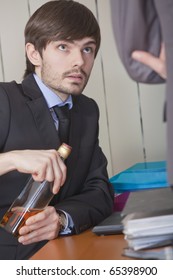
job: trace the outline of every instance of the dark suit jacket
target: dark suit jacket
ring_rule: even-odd
[[[72,152],[66,163],[67,165],[67,179],[65,184],[51,202],[57,209],[61,209],[70,214],[74,222],[75,230],[77,234],[93,226],[109,215],[112,211],[113,207],[113,190],[109,183],[106,169],[107,161],[98,143],[98,124],[99,112],[95,101],[81,94],[73,98],[74,105],[71,111],[71,122],[69,143],[72,147]],[[20,85],[15,82],[7,83],[0,83],[0,152],[6,152],[21,149],[57,149],[60,144],[60,141],[51,115],[44,98],[32,75],[29,75]],[[0,219],[14,200],[22,190],[28,177],[28,175],[14,171],[7,174],[0,176],[0,186],[1,190],[0,201]],[[32,255],[32,254],[47,241],[27,246],[19,244],[16,238],[0,229],[0,259],[25,259]]]

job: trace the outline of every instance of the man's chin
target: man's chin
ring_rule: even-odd
[[[72,95],[80,95],[84,89],[83,85],[82,87],[77,84],[78,85],[74,85],[69,89],[68,93]]]
[[[69,84],[59,87],[58,90],[60,92],[63,94],[68,95],[80,95],[83,91],[85,87],[85,85],[77,83],[73,83]]]
[[[62,94],[68,96],[72,95],[76,96],[81,94],[83,90],[79,90],[81,91],[74,89],[75,90],[69,89],[71,90],[64,90],[58,91]]]

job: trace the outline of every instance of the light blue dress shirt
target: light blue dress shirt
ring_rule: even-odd
[[[60,107],[65,105],[68,104],[70,110],[72,108],[73,104],[71,94],[64,103],[63,101],[62,101],[59,96],[58,96],[49,88],[48,88],[36,74],[33,74],[34,77],[36,82],[42,93],[50,110],[51,114],[55,124],[56,129],[58,130],[58,123],[59,125],[58,119],[53,109],[53,107],[57,105],[60,106]],[[74,225],[74,224],[70,215],[62,210],[60,209],[58,210],[62,211],[65,215],[67,220],[67,225],[64,230],[60,232],[60,235],[70,234]]]
[[[71,95],[69,96],[65,102],[61,100],[59,96],[57,96],[50,88],[49,89],[35,73],[34,75],[34,79],[35,77],[36,82],[40,89],[45,99],[54,121],[56,129],[58,130],[58,120],[56,115],[53,109],[54,106],[58,105],[60,107],[65,105],[68,104],[70,110],[72,108],[73,104]]]

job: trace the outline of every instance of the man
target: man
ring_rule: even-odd
[[[26,259],[42,246],[49,240],[56,238],[59,234],[77,234],[95,225],[113,212],[113,190],[109,182],[106,168],[107,161],[98,143],[98,125],[99,111],[95,101],[81,94],[87,83],[100,45],[100,30],[97,22],[91,11],[84,6],[77,2],[60,0],[47,2],[32,15],[25,28],[26,62],[27,66],[23,82],[19,85],[15,82],[9,83],[0,83],[0,129],[1,133],[0,144],[0,184],[1,188],[0,207],[0,219],[24,187],[26,181],[31,174],[36,181],[54,181],[53,190],[55,195],[50,205],[41,212],[27,219],[25,226],[20,229],[20,235],[18,239],[0,228],[0,259]],[[71,154],[65,165],[59,157],[56,151],[61,142],[58,133],[59,120],[54,109],[55,105],[62,106],[68,104],[70,114],[69,145],[73,147]]]
[[[112,18],[115,37],[120,57],[130,77],[135,81],[149,84],[166,83],[165,119],[167,120],[167,174],[169,185],[173,187],[173,129],[172,125],[173,111],[173,79],[172,75],[173,59],[173,1],[171,0],[143,0],[139,1],[137,0],[129,1],[121,0],[113,1],[115,0],[110,0],[111,6]]]

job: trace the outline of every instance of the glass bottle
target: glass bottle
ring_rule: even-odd
[[[53,183],[48,181],[38,182],[33,180],[32,176],[31,176],[25,187],[16,199],[3,217],[0,223],[0,226],[15,236],[19,236],[19,230],[25,223],[28,218],[42,211],[49,203],[54,195],[52,191]],[[63,161],[70,155],[72,149],[68,144],[63,143],[57,151]]]

